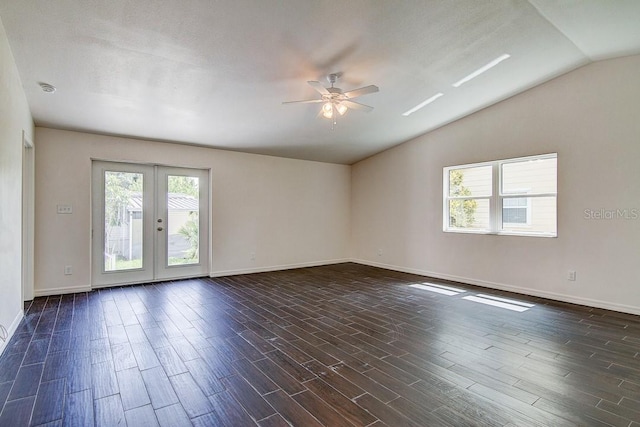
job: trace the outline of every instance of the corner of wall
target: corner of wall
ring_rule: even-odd
[[[0,356],[2,355],[8,344],[18,327],[24,316],[24,311],[21,309],[16,316],[12,322],[8,329],[7,329],[0,325]]]
[[[0,162],[3,173],[0,182],[0,216],[6,226],[0,236],[0,296],[0,324],[4,325],[11,324],[7,329],[5,325],[6,336],[4,341],[0,340],[0,345],[3,350],[23,317],[22,282],[23,210],[22,206],[24,173],[23,159],[25,134],[29,140],[33,139],[34,123],[23,87],[2,21],[0,20],[0,92],[0,116],[3,124],[0,128]]]

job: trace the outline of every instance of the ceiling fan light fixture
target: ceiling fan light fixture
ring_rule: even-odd
[[[326,87],[318,81],[308,81],[306,82],[322,96],[318,99],[309,99],[297,101],[289,101],[283,102],[283,104],[306,103],[321,103],[320,114],[325,118],[332,120],[334,126],[336,125],[338,116],[343,116],[349,109],[353,109],[368,112],[374,109],[373,107],[353,101],[353,99],[368,94],[378,92],[379,88],[375,85],[371,85],[352,90],[345,92],[341,89],[334,86],[341,73],[334,73],[327,76],[332,87]]]
[[[322,113],[324,117],[329,119],[333,117],[333,106],[331,102],[328,102],[324,104],[322,108]]]

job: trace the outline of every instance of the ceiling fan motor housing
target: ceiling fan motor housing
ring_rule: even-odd
[[[347,98],[343,95],[341,88],[329,87],[331,88],[327,88],[328,93],[330,94],[323,95],[322,98],[327,101],[337,101],[342,100]]]

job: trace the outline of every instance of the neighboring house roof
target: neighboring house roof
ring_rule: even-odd
[[[180,193],[168,193],[168,206],[169,210],[197,211],[199,208],[199,201],[192,196]],[[133,193],[129,201],[128,208],[129,211],[142,211],[142,193]]]

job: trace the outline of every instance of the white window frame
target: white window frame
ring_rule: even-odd
[[[508,198],[527,198],[527,224],[531,223],[531,198],[553,197],[557,199],[557,193],[542,193],[518,192],[502,193],[502,165],[510,163],[557,158],[557,153],[546,154],[477,163],[443,167],[443,231],[455,233],[505,235],[549,237],[557,237],[557,232],[537,232],[525,230],[503,230],[502,217],[503,199]],[[451,170],[492,166],[492,193],[488,196],[449,196],[449,178]],[[459,228],[449,227],[450,215],[449,211],[450,201],[457,199],[471,200],[476,199],[489,199],[489,214],[490,218],[489,229]],[[557,220],[557,201],[556,203],[556,222]]]

